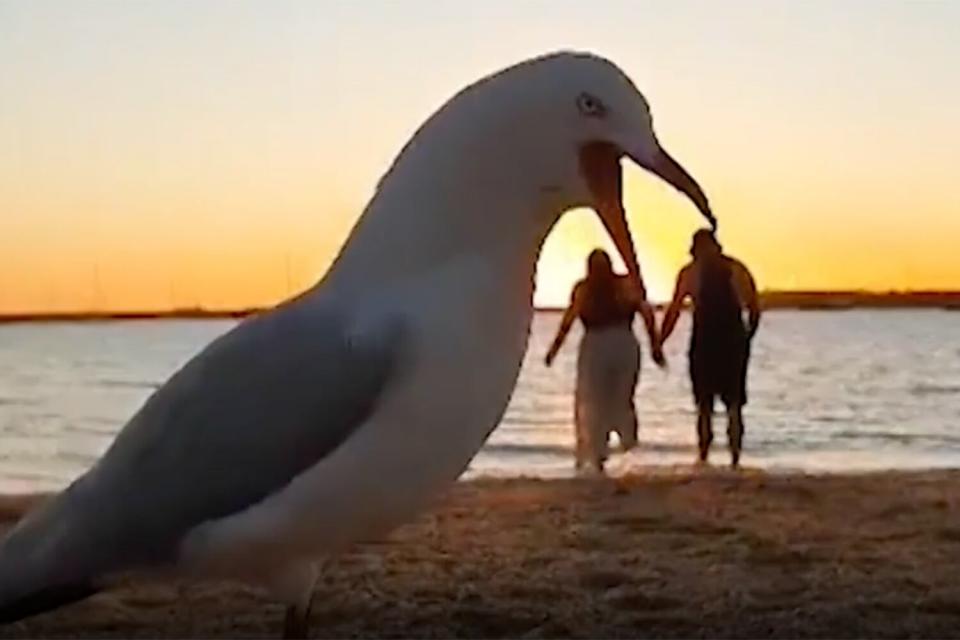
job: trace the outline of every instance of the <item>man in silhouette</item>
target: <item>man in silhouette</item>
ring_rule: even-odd
[[[728,424],[727,432],[732,466],[738,466],[744,429],[741,407],[747,403],[746,380],[751,341],[759,325],[760,313],[755,282],[747,268],[737,260],[724,254],[712,231],[701,229],[694,234],[690,252],[693,258],[679,273],[672,302],[665,315],[661,331],[661,342],[665,342],[675,327],[684,299],[691,297],[693,305],[693,324],[689,352],[689,369],[693,392],[698,411],[697,426],[700,461],[706,462],[713,437],[712,418],[715,399],[718,395],[727,408]],[[749,310],[746,325],[743,317],[743,309]]]

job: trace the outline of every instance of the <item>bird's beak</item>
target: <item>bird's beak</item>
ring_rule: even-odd
[[[642,295],[645,292],[633,242],[627,222],[622,196],[622,172],[620,162],[623,152],[615,145],[604,142],[593,142],[582,146],[580,153],[580,167],[594,201],[594,207],[602,223],[611,237],[627,268],[632,281]]]
[[[583,145],[580,154],[580,166],[594,200],[594,206],[602,222],[610,235],[626,266],[633,282],[641,293],[645,292],[632,238],[627,224],[622,195],[622,172],[620,162],[621,156],[626,155],[642,167],[655,174],[689,197],[715,231],[717,225],[704,192],[696,181],[665,151],[656,146],[653,153],[624,149],[608,142],[593,142]]]
[[[664,150],[657,146],[652,154],[648,153],[636,153],[626,150],[627,155],[640,166],[658,176],[688,197],[707,220],[715,232],[717,228],[717,222],[711,211],[707,198],[698,183],[689,175],[685,169]]]

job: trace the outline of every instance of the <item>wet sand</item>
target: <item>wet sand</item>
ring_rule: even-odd
[[[318,637],[960,637],[960,471],[867,474],[852,476],[768,475],[748,470],[737,474],[718,470],[656,472],[613,480],[478,480],[457,484],[433,510],[380,543],[361,546],[329,565],[316,591],[311,633]],[[56,612],[0,628],[0,637],[277,637],[283,610],[252,588],[223,584],[183,585],[140,580]],[[30,501],[8,498],[0,503],[0,517],[13,518]]]

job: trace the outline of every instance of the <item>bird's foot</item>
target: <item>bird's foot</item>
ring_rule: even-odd
[[[283,638],[300,639],[308,637],[309,629],[309,620],[314,594],[314,589],[319,572],[316,562],[297,562],[282,568],[272,575],[272,579],[267,583],[276,599],[287,604],[284,621]]]
[[[289,606],[286,609],[284,623],[283,638],[293,640],[303,640],[309,637],[309,621],[310,607],[308,603],[307,607]]]

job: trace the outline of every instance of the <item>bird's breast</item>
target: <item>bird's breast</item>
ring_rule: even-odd
[[[411,375],[404,383],[412,411],[418,415],[418,421],[440,447],[455,450],[461,466],[466,465],[501,418],[514,388],[527,345],[532,315],[532,288],[529,277],[502,274],[492,269],[484,270],[466,265],[445,278],[438,278],[437,286],[423,289],[424,299],[410,309],[413,342]]]

